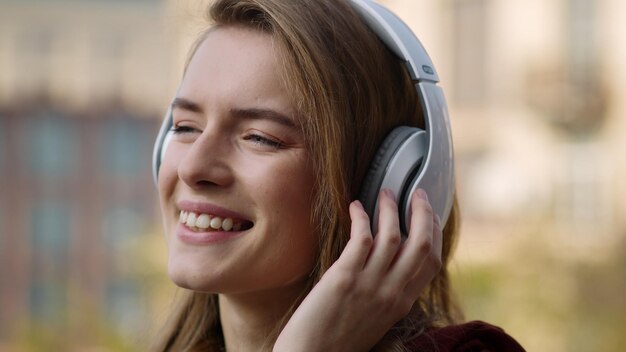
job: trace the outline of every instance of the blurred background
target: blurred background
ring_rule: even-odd
[[[463,215],[461,237],[452,269],[454,284],[469,320],[480,319],[502,326],[530,351],[621,351],[626,344],[626,142],[626,2],[616,0],[383,0],[415,30],[438,68],[450,107],[457,159],[458,189]],[[187,49],[203,24],[203,1],[195,0],[0,0],[0,351],[144,351],[165,317],[175,291],[165,272],[166,253],[162,237],[157,199],[150,172],[152,145],[160,120],[179,82]]]

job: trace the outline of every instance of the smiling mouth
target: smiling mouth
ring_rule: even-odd
[[[217,216],[211,214],[190,212],[182,210],[179,215],[179,223],[183,224],[192,231],[199,232],[222,231],[228,232],[231,231],[244,231],[249,229],[254,225],[250,221]]]

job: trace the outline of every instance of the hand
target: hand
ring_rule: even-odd
[[[374,238],[371,233],[369,219],[359,201],[352,202],[349,209],[352,222],[350,239],[340,257],[328,270],[299,306],[279,336],[274,347],[274,351],[366,351],[372,348],[394,324],[408,314],[415,301],[441,268],[442,232],[439,219],[433,212],[425,192],[421,189],[414,193],[411,200],[411,226],[407,240],[402,242],[399,225],[397,204],[391,191],[383,190],[379,197],[379,231]]]

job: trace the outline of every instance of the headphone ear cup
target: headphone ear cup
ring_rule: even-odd
[[[397,151],[407,138],[420,129],[414,127],[400,126],[393,129],[385,138],[378,149],[371,163],[367,173],[361,186],[359,199],[370,218],[373,224],[378,196],[390,162]],[[399,200],[401,195],[396,194]]]
[[[153,148],[152,165],[152,171],[154,184],[158,186],[158,177],[160,166],[162,161],[162,157],[164,154],[168,144],[171,137],[171,131],[173,124],[172,111],[171,106],[166,113],[163,121],[161,126]]]

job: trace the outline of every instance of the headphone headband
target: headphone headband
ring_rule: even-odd
[[[381,5],[369,0],[348,0],[352,7],[386,46],[405,62],[408,71],[415,83],[416,93],[419,97],[423,110],[427,135],[426,148],[414,147],[414,160],[421,160],[421,164],[414,180],[408,186],[405,182],[399,183],[395,174],[404,172],[402,168],[398,169],[394,164],[402,164],[393,156],[389,156],[383,178],[375,188],[369,182],[366,186],[377,191],[381,188],[391,188],[399,198],[400,215],[405,232],[410,226],[410,195],[419,188],[426,189],[433,209],[440,217],[442,225],[446,223],[451,210],[455,191],[454,180],[453,151],[448,111],[442,89],[436,85],[439,79],[431,60],[418,38],[399,17]],[[376,209],[378,205],[376,199],[374,204],[363,204],[372,218],[373,232],[377,227]],[[423,148],[427,154],[423,157]],[[370,193],[366,198],[373,198]],[[362,194],[371,191],[363,190]]]
[[[407,63],[407,67],[411,76],[414,81],[422,81],[439,82],[439,78],[437,74],[430,58],[419,40],[406,24],[398,17],[386,8],[370,0],[350,0],[350,4],[368,26],[390,50]]]

